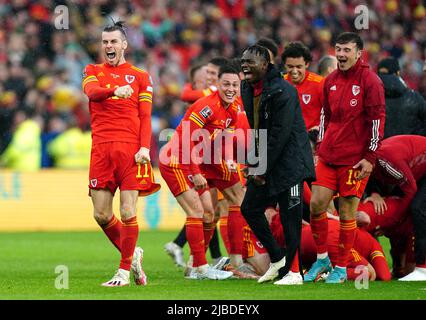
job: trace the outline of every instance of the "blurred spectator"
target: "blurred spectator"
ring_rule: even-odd
[[[386,120],[385,125],[384,138],[402,134],[421,135],[426,136],[426,102],[419,93],[409,88],[400,76],[400,67],[397,59],[393,58],[385,58],[378,63],[378,72],[379,76],[383,82],[385,90],[386,108]]]
[[[337,60],[335,56],[330,55],[326,55],[321,58],[318,63],[318,74],[323,77],[325,78],[326,77],[335,70],[337,69]]]
[[[84,132],[76,126],[76,120],[71,118],[67,120],[68,127],[65,131],[61,133],[48,144],[47,149],[49,154],[53,160],[54,167],[65,169],[85,169],[89,168],[91,149],[91,136],[90,132]]]
[[[13,126],[14,128],[11,141],[0,157],[0,164],[5,167],[10,169],[22,171],[35,171],[41,168],[41,143],[40,139],[41,127],[41,119],[30,110],[20,111],[15,113]]]

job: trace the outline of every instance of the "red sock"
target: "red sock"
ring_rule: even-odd
[[[340,233],[339,237],[338,256],[336,260],[336,265],[340,267],[346,267],[350,256],[354,241],[356,227],[357,227],[355,219],[345,220],[340,218]]]
[[[230,206],[228,212],[228,234],[230,246],[230,254],[242,254],[244,233],[243,230],[247,223],[243,216],[242,217],[241,211],[239,206]]]
[[[106,235],[116,248],[121,252],[121,243],[120,236],[122,228],[122,222],[117,219],[115,215],[113,215],[111,219],[108,223],[104,225],[100,225]]]
[[[328,226],[327,213],[325,212],[320,215],[316,217],[311,215],[310,223],[313,237],[317,248],[317,254],[327,253],[327,244]]]
[[[230,245],[228,233],[228,216],[223,216],[225,217],[220,217],[219,222],[220,233],[224,244],[229,255],[230,251]]]
[[[216,224],[215,222],[208,223],[204,223],[203,221],[204,240],[205,251],[207,251],[210,241],[213,236]]]
[[[204,237],[203,228],[203,218],[186,217],[186,237],[190,247],[191,255],[193,255],[193,267],[196,267],[207,264],[207,261],[205,255]]]
[[[121,269],[130,270],[132,261],[133,254],[135,249],[138,237],[139,231],[138,224],[136,215],[128,220],[122,220],[123,226],[122,224],[121,239],[121,256],[120,267]]]
[[[299,265],[299,254],[297,249],[296,252],[296,253],[292,262],[291,268],[290,270],[295,273],[299,273],[300,272]]]

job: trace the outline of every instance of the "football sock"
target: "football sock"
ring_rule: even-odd
[[[327,252],[327,243],[328,227],[327,214],[328,213],[324,212],[322,214],[318,216],[314,216],[311,214],[310,224],[311,224],[312,233],[315,243],[317,247],[317,254],[322,254]]]
[[[130,270],[132,261],[132,259],[138,237],[139,231],[138,224],[136,215],[128,220],[122,220],[123,226],[122,224],[121,241],[121,255],[120,268],[126,270]]]
[[[117,219],[115,215],[113,215],[111,219],[107,224],[101,225],[99,226],[101,227],[108,238],[119,251],[121,252],[121,243],[120,236],[122,228],[122,224],[120,220]]]
[[[247,223],[243,216],[242,217],[241,211],[239,206],[230,206],[228,212],[228,234],[230,246],[230,254],[242,254],[243,242],[243,230]]]
[[[338,256],[336,261],[336,265],[340,267],[346,267],[350,256],[351,250],[353,246],[355,235],[355,231],[357,226],[355,219],[343,220],[345,219],[340,219],[340,233],[339,237]]]
[[[193,255],[193,267],[201,266],[207,264],[207,261],[205,255],[204,237],[203,228],[203,218],[187,217],[186,220],[186,237],[191,251],[191,255]]]

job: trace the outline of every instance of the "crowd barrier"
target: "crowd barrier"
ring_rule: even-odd
[[[34,172],[19,172],[0,169],[0,231],[71,231],[100,230],[93,217],[93,209],[90,197],[88,195],[88,170],[76,171],[72,170],[68,171],[51,169]],[[184,224],[185,214],[179,206],[165,183],[162,179],[159,171],[155,169],[154,172],[156,181],[160,183],[162,187],[158,192],[147,197],[140,197],[137,206],[138,221],[141,230],[159,229],[164,230],[177,230]],[[114,212],[119,218],[119,195],[117,191],[114,201]]]

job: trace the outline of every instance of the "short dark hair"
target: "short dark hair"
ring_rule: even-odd
[[[235,74],[238,76],[239,76],[239,71],[230,63],[229,63],[220,67],[218,75],[219,78],[224,74],[226,73]]]
[[[329,55],[326,55],[321,58],[318,63],[318,74],[322,75],[323,74],[326,72],[329,67],[331,67],[333,61],[333,57]]]
[[[190,82],[191,81],[192,83],[195,73],[203,67],[205,66],[203,65],[205,64],[200,63],[196,64],[192,66],[191,67],[189,71]]]
[[[274,57],[276,57],[278,54],[278,46],[274,40],[270,38],[266,37],[261,37],[256,43],[256,44],[264,47],[271,51]]]
[[[360,36],[356,33],[352,32],[344,32],[339,35],[338,36],[336,40],[336,44],[346,44],[351,42],[355,43],[358,49],[361,50],[362,50],[364,45],[363,41]]]
[[[123,35],[126,40],[127,38],[127,36],[125,30],[125,25],[124,27],[125,22],[124,21],[120,21],[114,22],[112,19],[113,24],[105,26],[103,30],[105,32],[113,32],[118,30]]]
[[[231,64],[233,68],[234,68],[239,72],[241,72],[242,71],[241,66],[241,59],[237,57],[238,58],[234,58],[230,60],[230,66]]]
[[[263,57],[268,64],[272,61],[270,61],[270,56],[268,50],[264,47],[256,44],[251,46],[250,46],[243,51],[245,52],[249,52],[259,56]]]
[[[226,58],[221,56],[218,56],[213,58],[207,63],[210,63],[214,65],[219,67],[219,68],[223,66],[228,64],[229,62],[230,61]]]
[[[296,58],[303,57],[306,63],[310,63],[312,60],[312,55],[308,47],[303,44],[302,42],[298,41],[294,42],[291,42],[286,45],[283,52],[281,56],[282,60],[282,63],[285,64],[286,59],[290,57],[291,58]]]

